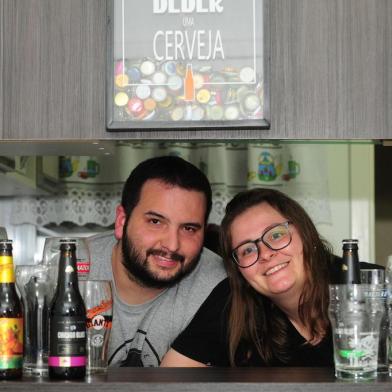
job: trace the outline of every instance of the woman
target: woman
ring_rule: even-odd
[[[299,204],[279,191],[268,189],[254,189],[237,194],[226,208],[226,214],[222,222],[221,241],[228,278],[215,288],[187,328],[174,342],[164,359],[161,366],[333,366],[333,348],[327,312],[328,304],[328,287],[332,255],[327,246],[321,239],[309,216]]]

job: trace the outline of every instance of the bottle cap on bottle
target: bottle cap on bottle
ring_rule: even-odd
[[[342,239],[343,249],[358,249],[358,240],[356,239],[344,239],[343,241]]]
[[[59,240],[60,244],[65,243],[67,243],[76,244],[77,240],[73,238],[62,238]]]

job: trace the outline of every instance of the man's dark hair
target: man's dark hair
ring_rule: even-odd
[[[204,193],[206,200],[206,210],[205,221],[207,221],[211,209],[212,201],[212,195],[210,183],[205,175],[194,165],[179,157],[173,156],[164,156],[147,159],[136,166],[129,176],[123,188],[121,203],[125,211],[127,217],[129,217],[132,211],[138,203],[140,199],[141,190],[146,181],[153,179],[161,180],[164,183],[182,188],[187,190],[198,191]]]

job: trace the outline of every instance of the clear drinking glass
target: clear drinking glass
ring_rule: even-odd
[[[112,304],[113,303],[112,296],[111,282],[107,280],[86,280],[79,282],[79,288],[85,303],[87,315],[87,366],[86,370],[87,374],[106,373],[108,365],[108,344],[111,330],[113,309]]]
[[[380,285],[379,287],[382,291],[381,295],[385,298],[384,305],[385,303],[385,312],[383,317],[381,321],[380,332],[379,344],[378,357],[378,367],[377,369],[378,373],[387,373],[389,370],[389,338],[388,340],[389,330],[388,298],[388,292],[387,287],[385,283],[385,271],[382,269],[361,269],[360,273],[361,279],[361,283],[376,285]]]
[[[329,291],[330,295],[329,316],[331,322],[333,337],[334,351],[335,373],[337,378],[346,379],[361,380],[374,379],[377,374],[379,341],[381,321],[385,313],[385,292],[382,285],[356,284],[342,284],[338,285],[329,285]]]
[[[16,275],[16,284],[22,300],[24,308],[24,355],[23,368],[25,373],[39,376],[48,374],[48,324],[50,305],[54,293],[56,278],[56,270],[53,266],[39,264],[37,265],[17,265],[15,269]]]
[[[77,265],[78,275],[79,281],[83,280],[88,279],[89,272],[90,268],[90,253],[87,241],[87,238],[78,237],[80,238],[72,237],[73,240],[76,240],[76,251]],[[47,265],[53,265],[58,268],[60,253],[60,239],[66,239],[66,237],[47,237],[45,241],[43,253],[42,264]]]

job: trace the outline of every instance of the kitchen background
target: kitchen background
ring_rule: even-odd
[[[392,216],[389,198],[388,175],[383,173],[387,164],[389,148],[372,142],[312,142],[276,141],[268,143],[254,142],[229,143],[217,142],[190,143],[186,142],[140,142],[112,141],[101,143],[41,143],[36,149],[32,142],[29,155],[20,156],[12,153],[16,144],[2,145],[0,161],[0,226],[7,228],[8,236],[14,240],[14,256],[17,264],[32,264],[40,261],[45,237],[62,235],[85,236],[111,228],[114,221],[114,212],[121,196],[122,185],[132,169],[139,162],[149,157],[167,154],[177,155],[189,160],[206,173],[212,185],[213,193],[213,207],[209,222],[219,224],[222,218],[227,201],[240,190],[260,186],[274,187],[287,193],[301,203],[313,219],[323,237],[330,242],[336,254],[341,254],[341,239],[349,237],[358,238],[360,242],[360,259],[385,264],[392,250],[388,248],[388,221]]]

